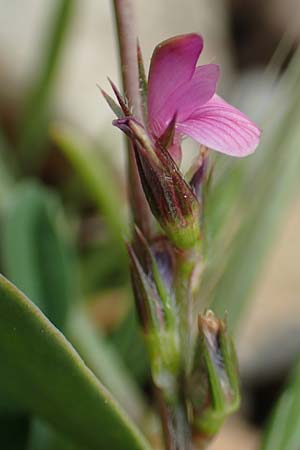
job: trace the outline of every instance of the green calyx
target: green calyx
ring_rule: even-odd
[[[190,378],[189,391],[193,413],[193,425],[196,430],[205,436],[212,437],[218,432],[224,421],[227,417],[238,409],[240,401],[239,388],[239,383],[236,354],[231,337],[228,332],[226,323],[216,317],[212,311],[208,311],[204,314],[199,316],[198,326],[199,332],[198,343],[195,358],[195,363],[193,371]],[[201,388],[198,380],[204,380]]]
[[[179,217],[173,222],[165,222],[161,224],[166,234],[172,243],[179,249],[184,250],[188,250],[197,247],[201,240],[200,226],[199,217],[200,212],[198,212],[195,207],[195,214],[188,216],[183,217]]]

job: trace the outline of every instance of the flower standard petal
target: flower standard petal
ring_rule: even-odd
[[[248,117],[237,109],[226,102],[216,94],[211,100],[193,113],[189,118],[184,121],[177,123],[177,131],[182,134],[189,136],[200,143],[222,153],[238,157],[243,157],[254,152],[259,142],[261,131]]]
[[[203,47],[203,40],[200,35],[193,33],[174,37],[163,42],[156,47],[152,56],[149,73],[148,96],[148,106],[149,122],[151,122],[164,106],[167,99],[182,85],[188,82],[194,75],[196,64]]]
[[[214,64],[209,64],[197,67],[191,79],[181,86],[171,95],[167,98],[159,113],[152,117],[152,121],[149,125],[152,133],[156,136],[160,135],[176,112],[177,118],[177,122],[182,122],[190,116],[204,104],[208,102],[212,98],[216,91],[217,82],[220,75],[220,69],[218,65]]]
[[[184,120],[188,117],[201,106],[209,101],[214,96],[220,75],[220,67],[216,64],[210,64],[197,67],[191,80],[186,85],[171,96],[170,100],[172,101],[174,109],[178,114],[177,118],[179,122]]]

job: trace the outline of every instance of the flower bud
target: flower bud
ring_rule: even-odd
[[[223,423],[226,417],[238,409],[239,405],[239,387],[237,363],[236,355],[232,340],[228,332],[226,323],[216,317],[212,311],[208,311],[204,314],[199,316],[198,324],[199,332],[194,361],[194,367],[188,381],[188,395],[190,402],[193,426],[196,432],[204,439],[208,440],[216,434]]]
[[[163,146],[155,147],[142,125],[132,118],[116,119],[113,123],[123,131],[133,140],[138,169],[145,194],[153,214],[167,235],[174,245],[181,249],[188,249],[192,248],[200,242],[200,205],[192,189],[184,179],[176,164],[168,152]]]
[[[161,388],[167,396],[172,394],[177,381],[176,377],[179,365],[179,351],[180,345],[178,336],[176,323],[177,319],[176,315],[175,300],[171,290],[173,273],[172,264],[172,255],[169,251],[168,245],[166,241],[156,242],[150,247],[146,240],[139,230],[136,230],[135,241],[134,246],[128,245],[128,250],[130,258],[130,268],[135,299],[140,319],[144,332],[145,340],[150,356],[150,361],[153,379],[157,387]]]

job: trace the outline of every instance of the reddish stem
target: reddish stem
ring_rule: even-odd
[[[133,8],[131,0],[113,0],[114,11],[116,20],[123,88],[130,107],[136,117],[142,122],[142,117],[141,98],[139,90],[138,64],[137,57],[137,38],[135,25]],[[178,398],[174,400],[175,404],[169,405],[166,401],[161,391],[156,389],[165,440],[165,445],[167,450],[192,450],[193,448],[191,432],[187,416],[186,408],[184,400]],[[138,172],[133,148],[127,139],[128,159],[128,180],[131,210],[134,222],[147,239],[151,238],[151,217],[150,210],[145,197]]]
[[[131,0],[113,0],[113,4],[116,23],[122,79],[124,92],[130,107],[136,117],[142,120],[141,99],[139,89],[138,67],[137,56],[137,38],[133,8]],[[128,164],[128,182],[130,205],[134,223],[143,233],[147,238],[150,234],[150,212],[141,184],[136,163],[134,152],[130,142],[127,138]]]

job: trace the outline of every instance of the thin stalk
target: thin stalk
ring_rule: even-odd
[[[137,38],[134,15],[133,6],[131,0],[113,0],[113,6],[116,24],[119,52],[119,56],[121,69],[123,88],[126,97],[130,108],[134,113],[135,117],[142,119],[141,99],[139,89],[137,51]],[[133,221],[143,233],[146,238],[150,235],[150,213],[141,184],[136,163],[134,152],[130,142],[126,137],[126,142],[128,157],[128,162],[127,173],[128,179],[129,197]]]
[[[182,349],[181,353],[184,359],[182,362],[186,374],[190,371],[194,353],[194,334],[195,328],[194,317],[195,301],[193,289],[193,284],[199,285],[199,280],[192,280],[196,276],[198,279],[198,266],[201,255],[201,246],[196,246],[194,249],[185,251],[178,252],[177,257],[174,289],[176,293],[176,301],[180,317],[179,330]]]
[[[113,0],[113,4],[116,22],[123,87],[130,108],[141,122],[143,121],[141,102],[141,96],[139,90],[138,65],[137,56],[137,35],[136,35],[132,2],[129,0]],[[174,392],[174,400],[172,403],[166,400],[163,392],[159,389],[155,389],[156,395],[158,401],[165,441],[165,446],[167,450],[193,450],[191,433],[185,403],[180,392]],[[146,239],[151,237],[150,232],[151,219],[150,212],[141,184],[133,149],[129,141],[127,139],[128,161],[128,173],[130,204],[134,223],[142,232]],[[180,387],[177,391],[181,391]]]
[[[155,393],[161,418],[164,437],[165,446],[167,450],[195,450],[192,441],[191,431],[188,420],[186,407],[184,401],[174,404],[168,404],[165,400],[162,391],[156,388]]]
[[[181,344],[181,371],[177,375],[177,384],[174,390],[172,399],[165,397],[164,392],[158,389],[156,391],[156,397],[158,402],[164,435],[166,450],[193,450],[195,447],[193,441],[193,435],[190,424],[188,410],[185,395],[185,380],[192,367],[194,352],[194,342],[195,336],[193,330],[196,329],[194,321],[194,301],[192,285],[193,285],[193,275],[197,266],[198,261],[201,250],[201,246],[197,246],[191,250],[178,250],[176,257],[176,268],[174,286],[173,286],[176,296],[177,309],[180,320],[178,324]]]

